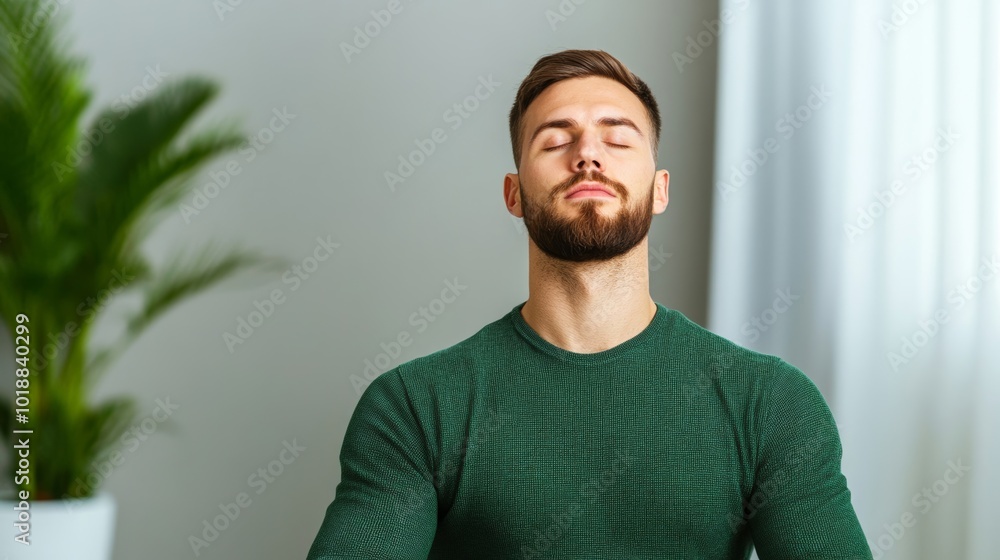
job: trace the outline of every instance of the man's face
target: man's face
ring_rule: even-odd
[[[651,129],[645,108],[637,97],[624,86],[613,80],[601,77],[566,79],[550,86],[532,102],[524,116],[523,140],[519,173],[505,176],[505,199],[512,214],[523,217],[528,234],[537,247],[552,258],[576,262],[605,261],[628,252],[647,237],[653,213],[662,213],[667,205],[667,174],[665,170],[656,171],[650,140]],[[592,188],[571,196],[571,192],[580,186]]]

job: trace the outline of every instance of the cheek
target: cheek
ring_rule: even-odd
[[[550,189],[560,181],[558,174],[551,170],[547,170],[537,165],[530,168],[522,170],[520,174],[521,178],[521,189],[537,195],[540,192]]]
[[[640,188],[644,191],[654,183],[656,170],[655,167],[655,162],[643,160],[636,158],[628,166],[628,171],[622,174],[622,180],[630,186]]]

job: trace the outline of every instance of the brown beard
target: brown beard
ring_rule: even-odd
[[[544,203],[536,205],[525,197],[523,184],[520,189],[524,223],[530,237],[539,249],[554,259],[577,262],[605,261],[626,253],[641,242],[648,234],[652,222],[653,194],[653,183],[651,182],[647,198],[631,205],[626,186],[596,171],[580,172],[553,188]],[[599,211],[598,205],[606,203],[593,198],[573,203],[580,207],[579,217],[567,218],[556,213],[555,206],[570,188],[582,181],[594,181],[609,187],[617,194],[622,207],[614,217],[606,217]]]

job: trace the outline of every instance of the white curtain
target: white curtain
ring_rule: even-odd
[[[783,357],[811,377],[822,390],[837,419],[844,448],[843,469],[876,560],[995,560],[1000,554],[1000,404],[1000,90],[1000,3],[993,0],[772,0],[722,0],[709,328],[746,346]]]

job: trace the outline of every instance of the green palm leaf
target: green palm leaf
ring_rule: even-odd
[[[126,396],[92,404],[89,397],[95,379],[146,327],[176,304],[252,267],[284,266],[283,261],[240,250],[202,249],[192,257],[174,256],[163,271],[152,271],[139,246],[207,163],[242,144],[244,136],[233,123],[217,122],[192,131],[192,123],[218,95],[218,86],[203,76],[164,81],[133,106],[104,108],[85,129],[79,122],[93,96],[83,85],[84,62],[67,54],[67,47],[58,40],[62,13],[45,0],[1,0],[0,5],[0,319],[12,333],[18,314],[29,316],[32,402],[27,410],[31,427],[46,437],[31,448],[37,475],[20,488],[32,492],[33,499],[88,496],[97,488],[79,484],[96,458],[101,457],[134,419],[135,403]],[[127,333],[111,348],[94,353],[89,341],[96,297],[129,292],[142,295],[142,307],[127,323]],[[11,397],[0,397],[0,428],[9,440],[15,419]],[[60,342],[54,352],[42,345],[54,339]],[[9,480],[16,463],[8,460]]]

